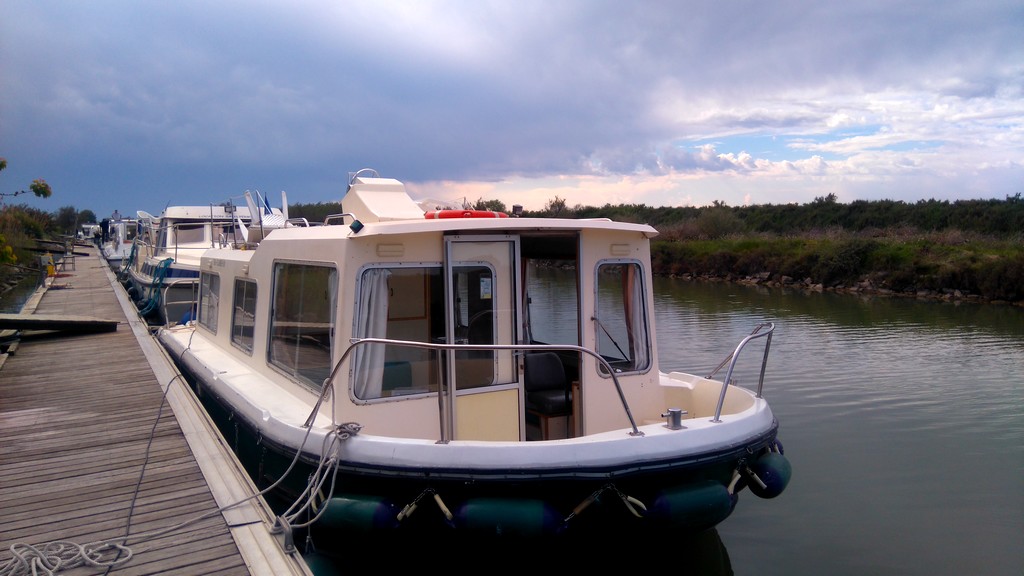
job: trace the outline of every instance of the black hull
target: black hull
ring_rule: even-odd
[[[347,547],[360,538],[376,539],[384,532],[390,537],[422,543],[433,538],[488,541],[539,537],[592,542],[608,534],[695,534],[712,528],[730,516],[746,480],[737,483],[730,489],[734,473],[775,446],[777,426],[767,433],[742,445],[687,461],[652,464],[644,469],[576,470],[573,474],[517,476],[515,470],[484,475],[455,470],[443,475],[415,471],[360,468],[341,462],[334,477],[329,474],[314,500],[313,507],[281,523],[288,541],[298,544],[307,541],[324,554]],[[302,498],[317,470],[317,457],[310,453],[296,457],[292,450],[261,437],[251,424],[240,419],[231,408],[200,385],[196,393],[260,491],[272,487],[265,497],[277,514],[286,516],[296,500]],[[291,528],[315,519],[309,528]]]

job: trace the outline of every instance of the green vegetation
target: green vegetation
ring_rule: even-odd
[[[652,242],[652,264],[656,273],[698,278],[706,278],[778,285],[788,285],[821,290],[858,291],[952,298],[970,298],[1015,302],[1024,301],[1024,248],[1020,240],[1003,240],[979,237],[967,238],[955,232],[910,232],[903,230],[874,232],[869,235],[840,231],[817,235],[784,236],[772,235],[743,236],[735,235],[714,239],[657,239]]]
[[[707,207],[651,207],[640,204],[568,207],[563,199],[555,197],[541,210],[523,212],[522,217],[606,218],[651,224],[660,234],[651,242],[651,258],[655,274],[799,287],[818,290],[861,291],[935,297],[1024,302],[1024,202],[1020,194],[1003,200],[924,201],[909,203],[888,200],[842,204],[832,194],[807,204],[764,205],[731,207],[719,202]],[[306,216],[310,221],[323,221],[325,215],[341,213],[341,204],[294,205],[289,214]],[[471,207],[475,209],[509,211],[501,201],[478,199]]]
[[[819,290],[862,291],[946,298],[963,298],[1024,303],[1024,201],[1019,194],[1002,200],[921,201],[914,203],[886,200],[839,203],[834,195],[822,196],[807,204],[763,205],[730,207],[719,201],[708,207],[650,207],[639,204],[570,207],[557,196],[538,211],[524,211],[522,217],[606,218],[653,225],[660,233],[652,242],[652,263],[656,274],[802,287]],[[28,248],[37,240],[74,234],[80,222],[95,221],[93,211],[64,206],[52,214],[24,206],[3,206],[3,197],[24,193],[0,193],[0,263],[34,262]],[[343,211],[339,202],[289,205],[289,215],[317,223]],[[511,212],[502,201],[478,199],[472,209]],[[30,189],[49,198],[49,186],[39,179]],[[0,278],[10,273],[9,266],[0,266]],[[7,163],[0,158],[0,171]]]
[[[79,223],[96,222],[94,213],[90,210],[77,211],[73,206],[62,206],[58,211],[51,213],[22,204],[12,205],[6,203],[9,199],[31,192],[37,197],[47,199],[54,194],[49,184],[44,179],[35,179],[29,186],[28,190],[7,191],[0,188],[0,295],[40,266],[37,252],[39,240],[61,240],[66,237],[73,237],[77,232]],[[7,160],[0,157],[0,172],[7,168]]]
[[[649,207],[641,204],[568,207],[563,199],[555,197],[540,211],[524,211],[522,217],[607,218],[629,222],[648,223],[660,231],[652,243],[652,265],[657,274],[803,287],[808,289],[873,292],[920,296],[1018,302],[1024,301],[1024,201],[1019,194],[1002,200],[921,201],[914,203],[887,200],[838,203],[834,195],[817,198],[809,204],[763,205],[732,207],[716,201],[711,207]],[[290,206],[290,216],[304,215],[311,221],[322,221],[325,215],[341,213],[340,204]],[[509,212],[501,201],[478,199],[473,208]]]

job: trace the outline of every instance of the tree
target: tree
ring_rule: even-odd
[[[567,210],[565,199],[555,196],[555,198],[547,202],[543,210],[544,213],[553,217],[562,217]]]
[[[94,223],[99,222],[94,212],[90,209],[86,209],[79,212],[77,218],[79,223]]]
[[[48,198],[52,195],[52,190],[49,184],[43,179],[36,179],[30,184],[29,188],[37,197]],[[0,203],[3,197],[14,197],[26,193],[25,189],[20,191],[10,192],[0,192]],[[0,158],[0,172],[7,167],[7,162],[5,158]]]
[[[0,233],[0,263],[13,264],[19,260],[13,248],[10,244],[8,238],[12,230],[7,230],[8,234]],[[37,197],[48,198],[52,195],[51,187],[42,179],[36,179],[30,184],[29,188]],[[3,218],[1,219],[0,226],[6,230],[9,226],[18,222],[18,218],[12,215],[0,214]],[[15,197],[26,192],[23,190],[12,192],[0,192],[0,206],[2,208],[4,197]],[[0,172],[7,168],[7,160],[0,156]]]
[[[496,199],[484,200],[479,197],[473,206],[473,210],[482,210],[507,213],[506,205],[501,201]]]
[[[69,235],[74,235],[76,231],[78,216],[78,211],[72,206],[64,206],[59,209],[55,219],[58,229],[62,234]]]

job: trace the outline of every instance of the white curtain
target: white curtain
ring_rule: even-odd
[[[362,338],[386,338],[389,295],[388,279],[392,273],[386,269],[369,269],[364,272],[360,288],[356,327],[356,336]],[[353,362],[353,385],[355,396],[362,399],[376,398],[381,397],[385,355],[385,345],[379,344],[360,345],[355,352]]]

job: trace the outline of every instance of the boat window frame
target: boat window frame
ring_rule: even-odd
[[[273,261],[270,301],[270,313],[267,321],[266,358],[268,365],[300,384],[316,391],[321,391],[334,366],[334,344],[337,333],[336,316],[338,303],[340,274],[335,263],[320,261],[302,261],[282,259]],[[296,297],[281,296],[283,290],[287,288],[289,278],[283,276],[285,269],[326,272],[326,280],[322,288],[325,295],[324,310],[319,311],[320,315],[315,318],[305,314],[305,309],[294,310],[296,305],[301,306],[311,299],[304,296]],[[305,357],[315,357],[317,352],[326,352],[327,360],[322,367],[303,363]],[[302,331],[303,327],[327,330],[319,334],[325,335],[326,343],[314,332]],[[278,354],[276,343],[293,340],[295,344],[288,349],[288,344],[281,344],[282,354]],[[301,293],[306,294],[305,277],[303,276],[298,287]],[[280,316],[286,305],[289,312],[296,312],[295,316]],[[293,357],[284,356],[283,352],[289,352]],[[311,353],[307,354],[300,353],[305,349]]]
[[[393,322],[413,322],[419,320],[427,321],[428,339],[437,341],[431,332],[430,321],[439,320],[442,328],[446,330],[447,320],[444,316],[443,301],[440,310],[441,316],[434,318],[435,312],[432,307],[435,296],[431,289],[431,281],[437,282],[439,290],[438,298],[444,298],[443,274],[445,269],[440,261],[421,261],[417,262],[381,262],[365,264],[356,272],[354,290],[355,300],[351,331],[354,338],[369,337],[389,337],[386,329]],[[405,347],[400,349],[398,360],[387,360],[396,353],[389,353],[385,344],[367,344],[356,349],[350,361],[347,386],[349,399],[356,404],[368,404],[425,397],[438,394],[438,382],[429,382],[425,388],[414,388],[388,387],[389,371],[400,374],[404,371],[417,369],[406,365],[418,360],[404,361],[402,357],[424,356],[419,361],[426,364],[428,376],[438,373],[437,359],[430,357],[436,353],[420,348]],[[368,280],[366,275],[372,270],[383,270],[389,272],[387,279],[391,278],[395,270],[423,269],[424,293],[426,297],[422,307],[422,316],[392,316],[389,303],[386,309],[385,334],[364,334],[370,327],[365,324],[361,327],[359,319],[364,317],[363,309],[372,298],[366,293]],[[359,365],[369,357],[376,358],[374,349],[384,349],[383,364],[360,377]],[[374,381],[379,378],[381,382],[379,392]],[[393,295],[394,287],[389,287],[389,300]],[[400,339],[414,340],[404,333]]]
[[[258,283],[252,279],[235,277],[232,292],[231,339],[232,345],[249,355],[253,355],[255,347],[255,335],[258,289]],[[248,326],[252,331],[247,337],[243,332],[246,327],[241,320],[248,318]],[[240,287],[243,291],[239,294]]]
[[[630,331],[624,318],[620,323],[626,331],[626,346],[629,350],[628,357],[621,360],[629,360],[629,369],[615,370],[616,376],[648,373],[654,364],[652,354],[652,340],[650,314],[648,299],[649,281],[647,270],[641,260],[630,258],[610,258],[598,260],[594,267],[593,319],[595,334],[594,350],[608,361],[611,366],[615,367],[617,363],[614,358],[610,359],[602,351],[602,340],[608,340],[617,350],[625,354],[621,349],[622,344],[605,331],[616,327],[609,327],[607,322],[602,322],[602,287],[607,285],[607,275],[604,269],[608,266],[616,266],[631,265],[637,272],[633,298],[627,302],[623,297],[623,305],[613,308],[622,312],[624,317],[628,314],[627,307],[634,302],[640,307],[639,320],[643,323],[638,327],[634,321],[634,328],[638,328],[642,342],[637,343],[636,338],[629,338]],[[597,372],[602,379],[612,377],[600,364]],[[638,362],[642,355],[643,362]],[[623,277],[622,282],[628,281]],[[604,307],[606,313],[608,306]]]
[[[200,272],[199,285],[199,293],[197,311],[197,323],[216,335],[218,328],[219,307],[220,299],[220,275],[214,272],[204,270]]]

